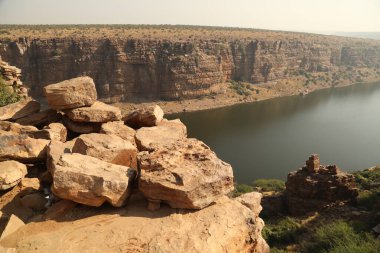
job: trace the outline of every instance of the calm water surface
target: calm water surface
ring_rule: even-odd
[[[170,118],[178,117],[188,126],[188,135],[202,140],[214,150],[219,157],[233,166],[236,180],[241,183],[249,183],[258,178],[274,178],[285,179],[287,173],[300,167],[311,153],[319,153],[323,164],[336,164],[344,170],[351,171],[370,167],[380,163],[380,83],[357,85],[341,88],[334,88],[317,91],[306,96],[296,96],[272,99],[260,102],[204,111],[178,114],[170,116]]]

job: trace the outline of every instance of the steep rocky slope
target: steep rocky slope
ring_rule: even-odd
[[[23,81],[30,86],[31,94],[38,97],[42,95],[42,88],[48,84],[87,74],[94,79],[99,96],[104,101],[109,102],[130,101],[136,99],[173,99],[194,97],[218,92],[218,85],[231,79],[244,81],[257,84],[287,79],[306,72],[320,73],[358,70],[363,69],[376,72],[380,66],[380,42],[372,40],[352,39],[340,37],[284,32],[277,32],[241,29],[204,28],[198,27],[79,27],[24,27],[2,26],[3,31],[0,35],[0,57],[23,70]],[[334,80],[330,80],[329,85],[334,85]]]

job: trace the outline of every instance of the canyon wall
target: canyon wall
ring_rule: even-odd
[[[42,96],[42,88],[48,84],[83,75],[88,75],[94,79],[100,99],[107,102],[129,101],[137,99],[161,99],[165,100],[194,97],[209,94],[213,86],[231,79],[257,83],[274,81],[296,75],[301,71],[314,72],[327,72],[335,69],[380,68],[380,42],[365,40],[346,39],[341,41],[335,37],[330,41],[328,35],[316,42],[312,38],[276,40],[272,39],[244,40],[201,40],[185,42],[151,39],[84,38],[49,38],[45,39],[29,38],[21,38],[17,40],[8,40],[0,39],[0,56],[6,61],[22,69],[24,83],[29,86],[32,96],[38,97]]]

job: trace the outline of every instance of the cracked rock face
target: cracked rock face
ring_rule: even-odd
[[[196,209],[201,209],[211,204],[217,199],[233,190],[233,174],[232,167],[228,164],[220,160],[213,151],[201,141],[194,139],[186,139],[178,141],[171,146],[156,150],[150,153],[146,152],[139,153],[139,162],[141,173],[139,180],[139,190],[143,193],[146,198],[153,200],[160,200],[168,204],[173,208]]]
[[[116,207],[123,206],[131,192],[131,183],[136,175],[136,170],[128,167],[108,163],[93,157],[79,154],[63,154],[60,158],[54,169],[52,191],[61,198],[71,200],[78,203],[91,206],[101,206],[105,201]]]

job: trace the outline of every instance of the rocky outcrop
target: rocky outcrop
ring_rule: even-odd
[[[169,146],[180,140],[187,138],[187,129],[185,125],[178,119],[176,120],[170,120],[172,121],[165,120],[161,122],[155,127],[144,127],[137,130],[135,137],[136,143],[140,151],[152,151],[161,147]]]
[[[94,82],[91,78],[87,77],[78,77],[58,83],[49,85],[44,88],[44,93],[47,99],[49,106],[54,109],[59,110],[69,109],[81,107],[86,106],[90,106],[97,100],[97,95]]]
[[[341,171],[337,166],[333,165],[324,166],[320,164],[319,155],[313,155],[306,161],[306,165],[297,171],[289,173],[287,178],[285,194],[287,206],[291,215],[301,215],[313,211],[317,211],[322,209],[337,202],[354,202],[358,194],[358,190],[355,185],[355,177],[352,175]]]
[[[14,103],[1,107],[0,108],[0,120],[16,120],[27,116],[34,113],[39,112],[40,108],[40,103],[36,101],[29,98],[25,99],[23,99],[18,102]]]
[[[115,135],[101,134],[93,133],[91,134],[83,134],[77,138],[73,147],[72,150],[73,153],[79,153],[85,155],[91,156],[110,163],[121,165],[137,169],[137,148],[128,141],[121,138]]]
[[[10,188],[18,184],[24,177],[27,173],[27,169],[25,165],[16,161],[2,161],[4,162],[0,162],[0,190],[5,190]]]
[[[375,68],[380,67],[380,43],[375,41],[352,39],[309,34],[271,32],[228,30],[226,34],[234,33],[226,38],[215,38],[212,30],[206,29],[202,38],[178,41],[181,28],[175,28],[167,39],[152,39],[136,36],[119,38],[119,32],[107,39],[102,35],[68,38],[53,37],[45,33],[41,39],[34,36],[12,40],[0,39],[0,54],[3,59],[23,69],[23,81],[30,85],[32,96],[42,96],[44,86],[86,74],[94,79],[99,96],[104,102],[114,102],[141,99],[173,99],[195,97],[215,92],[216,85],[232,79],[256,83],[279,80],[297,75],[301,72],[324,72],[336,69],[358,68],[362,67]],[[187,31],[191,34],[197,33],[197,29]],[[148,34],[157,37],[149,29]],[[158,28],[156,34],[162,33]]]
[[[142,108],[131,112],[124,118],[125,123],[129,126],[135,128],[147,127],[151,127],[156,125],[163,119],[164,113],[161,108],[157,105],[153,106],[150,106],[146,108]]]
[[[231,166],[217,158],[216,154],[209,149],[204,143],[195,139],[188,139],[178,141],[172,145],[149,153],[143,152],[139,154],[139,167],[141,171],[139,179],[139,190],[143,193],[145,197],[155,203],[161,201],[168,204],[173,208],[200,209],[209,205],[217,199],[233,190],[233,174]]]
[[[117,208],[124,205],[131,191],[131,183],[134,179],[136,175],[136,170],[123,166],[113,164],[102,161],[96,158],[79,154],[63,154],[58,162],[55,166],[54,170],[52,190],[55,194],[61,198],[70,200],[87,205],[94,206],[100,206],[106,201]]]

